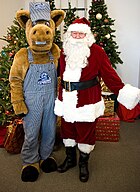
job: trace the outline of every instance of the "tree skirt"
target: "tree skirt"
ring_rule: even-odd
[[[0,126],[0,147],[3,148],[4,146],[3,147],[4,141],[4,140],[7,129],[5,126]]]

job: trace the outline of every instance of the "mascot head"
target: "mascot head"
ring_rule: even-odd
[[[25,10],[21,10],[17,11],[16,16],[16,18],[22,28],[24,28],[26,33],[26,37],[30,48],[34,53],[36,52],[41,54],[51,49],[54,38],[55,33],[55,29],[59,26],[64,19],[64,11],[60,10],[55,10],[51,11],[50,8],[50,6],[48,2],[30,2],[29,7],[29,11]]]

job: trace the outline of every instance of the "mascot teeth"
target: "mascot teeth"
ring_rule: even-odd
[[[40,42],[42,41],[36,41],[35,44],[38,45],[45,45],[46,43],[46,41]]]

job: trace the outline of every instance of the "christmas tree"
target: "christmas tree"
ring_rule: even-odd
[[[91,5],[89,11],[89,20],[91,24],[91,29],[93,32],[97,44],[104,48],[104,49],[108,56],[111,62],[112,66],[112,67],[116,69],[116,64],[121,64],[123,63],[119,56],[121,52],[117,51],[118,47],[117,43],[114,40],[116,36],[114,35],[115,31],[115,30],[111,28],[114,24],[114,20],[109,17],[107,11],[107,7],[103,0],[92,0]]]
[[[55,43],[59,46],[60,50],[62,47],[61,34],[60,30],[58,29],[56,29],[55,32],[54,43]],[[46,0],[47,3],[47,1],[51,4],[50,5],[51,10],[56,10],[55,4],[54,0],[50,0]]]
[[[19,25],[15,18],[12,26],[7,29],[7,35],[2,38],[0,38],[0,40],[3,40],[7,42],[7,46],[3,47],[0,53],[0,125],[2,125],[10,122],[15,116],[11,103],[10,94],[9,77],[9,73],[13,60],[15,53],[22,47],[27,47],[28,45],[26,41],[25,32]]]
[[[77,18],[79,17],[77,15],[76,17],[75,11],[76,13],[76,8],[75,7],[73,8],[72,9],[71,4],[72,3],[68,2],[68,9],[66,11],[66,16],[64,20],[64,24],[65,22],[64,27],[64,32],[66,32],[69,25]]]
[[[54,0],[44,0],[47,1],[51,4],[50,5],[51,10],[55,10],[56,9],[55,5]]]

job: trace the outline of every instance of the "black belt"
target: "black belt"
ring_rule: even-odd
[[[80,82],[73,82],[65,81],[61,80],[61,84],[64,89],[69,92],[76,90],[83,90],[89,88],[98,84],[99,82],[99,81],[98,77],[95,77],[94,79],[86,81]]]

